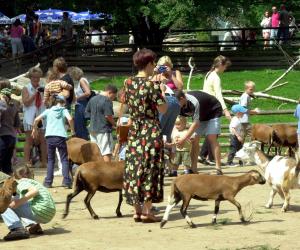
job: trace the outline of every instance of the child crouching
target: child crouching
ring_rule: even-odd
[[[10,231],[4,238],[4,240],[9,241],[29,238],[31,234],[39,235],[43,233],[40,223],[49,223],[55,215],[56,211],[55,203],[49,191],[41,184],[33,179],[33,172],[26,166],[17,169],[14,173],[14,175],[18,182],[17,189],[17,195],[14,197],[7,210],[1,215],[4,222]]]

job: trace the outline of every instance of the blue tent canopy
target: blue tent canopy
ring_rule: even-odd
[[[4,14],[0,12],[0,24],[10,24],[11,22],[10,18],[4,15]]]

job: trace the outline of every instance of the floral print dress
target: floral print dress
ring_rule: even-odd
[[[126,150],[125,170],[124,174],[123,193],[128,204],[132,205],[142,203],[147,201],[156,202],[163,202],[163,182],[164,174],[163,151],[163,144],[158,111],[157,106],[166,103],[162,95],[159,83],[150,81],[145,78],[134,77],[126,80],[125,85],[125,101],[128,106],[129,114],[132,120],[132,126],[128,135],[128,144]]]

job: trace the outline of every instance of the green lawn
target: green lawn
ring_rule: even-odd
[[[226,72],[221,76],[223,89],[228,89],[243,90],[245,80],[251,80],[255,82],[257,91],[262,91],[267,87],[282,74],[285,70],[259,70],[253,71]],[[278,95],[289,98],[296,99],[300,99],[300,71],[292,71],[280,81],[282,83],[287,81],[288,84],[280,88],[272,90],[267,94]],[[290,122],[294,122],[296,121],[293,116],[289,115],[272,116],[253,116],[251,119],[253,123]],[[120,88],[123,84],[124,80],[128,76],[119,76],[115,77],[104,77],[92,83],[92,88],[98,90],[102,90],[106,84],[114,84]],[[263,99],[256,99],[251,102],[251,107],[254,108],[258,107],[262,110],[273,110],[278,108],[282,103],[278,101]],[[198,74],[193,75],[191,82],[191,88],[201,90],[203,85],[204,74]],[[279,109],[294,109],[296,105],[292,104],[285,104]],[[188,75],[184,75],[184,82],[187,83]],[[227,124],[227,121],[223,122]]]

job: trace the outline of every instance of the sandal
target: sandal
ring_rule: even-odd
[[[223,175],[223,173],[221,169],[216,168],[215,171],[216,169],[216,175]]]
[[[141,215],[140,213],[137,213],[133,215],[133,218],[135,222],[142,222]]]
[[[142,222],[145,223],[153,223],[160,222],[161,220],[161,218],[157,217],[153,214],[142,214],[141,219]]]

